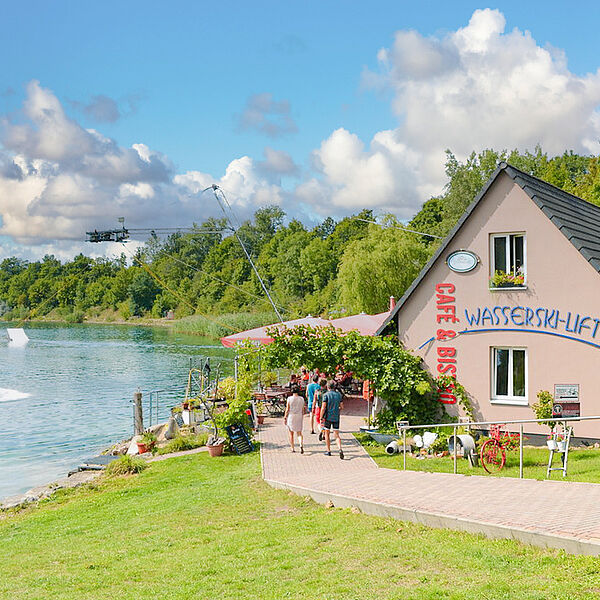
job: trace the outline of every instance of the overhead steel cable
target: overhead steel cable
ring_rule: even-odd
[[[238,286],[234,284],[221,279],[201,269],[183,261],[172,255],[170,255],[169,258],[175,261],[180,263],[185,266],[219,282],[232,287],[237,290],[259,300],[264,300],[264,298],[253,293]],[[278,306],[283,312],[285,309],[279,305]]]
[[[201,312],[193,305],[184,298],[181,294],[174,290],[157,275],[154,273],[146,263],[129,251],[124,243],[122,243],[125,250],[129,253],[133,260],[137,262],[160,286],[168,291],[176,297],[187,306],[195,313],[197,313],[209,320],[236,333],[241,333],[242,330],[236,328],[207,314]]]
[[[436,239],[444,239],[443,237],[427,233],[421,232],[407,228],[401,225],[393,224],[388,227],[394,227],[402,230],[408,232],[428,237]],[[356,220],[372,224],[375,224],[384,227],[384,225],[375,221],[365,219],[357,217],[353,217],[354,220]]]
[[[229,223],[233,231],[233,233],[242,248],[245,255],[250,264],[277,316],[279,321],[283,323],[283,318],[271,296],[271,295],[257,269],[252,259],[243,242],[238,234],[238,229],[232,225],[232,217],[237,221],[235,214],[230,206],[224,193],[217,184],[214,184],[203,190],[203,192],[212,189],[216,199],[226,219]],[[225,204],[228,206],[230,215],[225,209]],[[217,192],[218,190],[222,196],[222,200]]]

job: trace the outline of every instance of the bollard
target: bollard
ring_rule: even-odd
[[[139,435],[143,434],[144,430],[143,420],[142,405],[142,393],[137,391],[134,395],[134,435]]]

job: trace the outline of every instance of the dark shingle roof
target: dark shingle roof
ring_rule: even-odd
[[[384,331],[439,257],[446,249],[456,234],[482,199],[501,172],[507,174],[522,189],[593,267],[600,273],[600,207],[586,201],[505,163],[501,162],[475,199],[469,206],[433,256],[418,276],[376,333],[377,336]]]

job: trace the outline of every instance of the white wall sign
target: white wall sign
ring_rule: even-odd
[[[479,257],[472,252],[465,250],[459,250],[452,253],[447,257],[446,262],[449,268],[454,272],[463,273],[473,270],[479,262]]]

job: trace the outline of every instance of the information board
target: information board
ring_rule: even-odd
[[[253,450],[253,445],[246,431],[242,425],[238,423],[226,427],[226,430],[231,442],[232,447],[237,454],[242,454],[250,452]]]
[[[554,400],[552,412],[552,417],[578,417],[581,415],[580,408],[579,384],[554,384]]]

